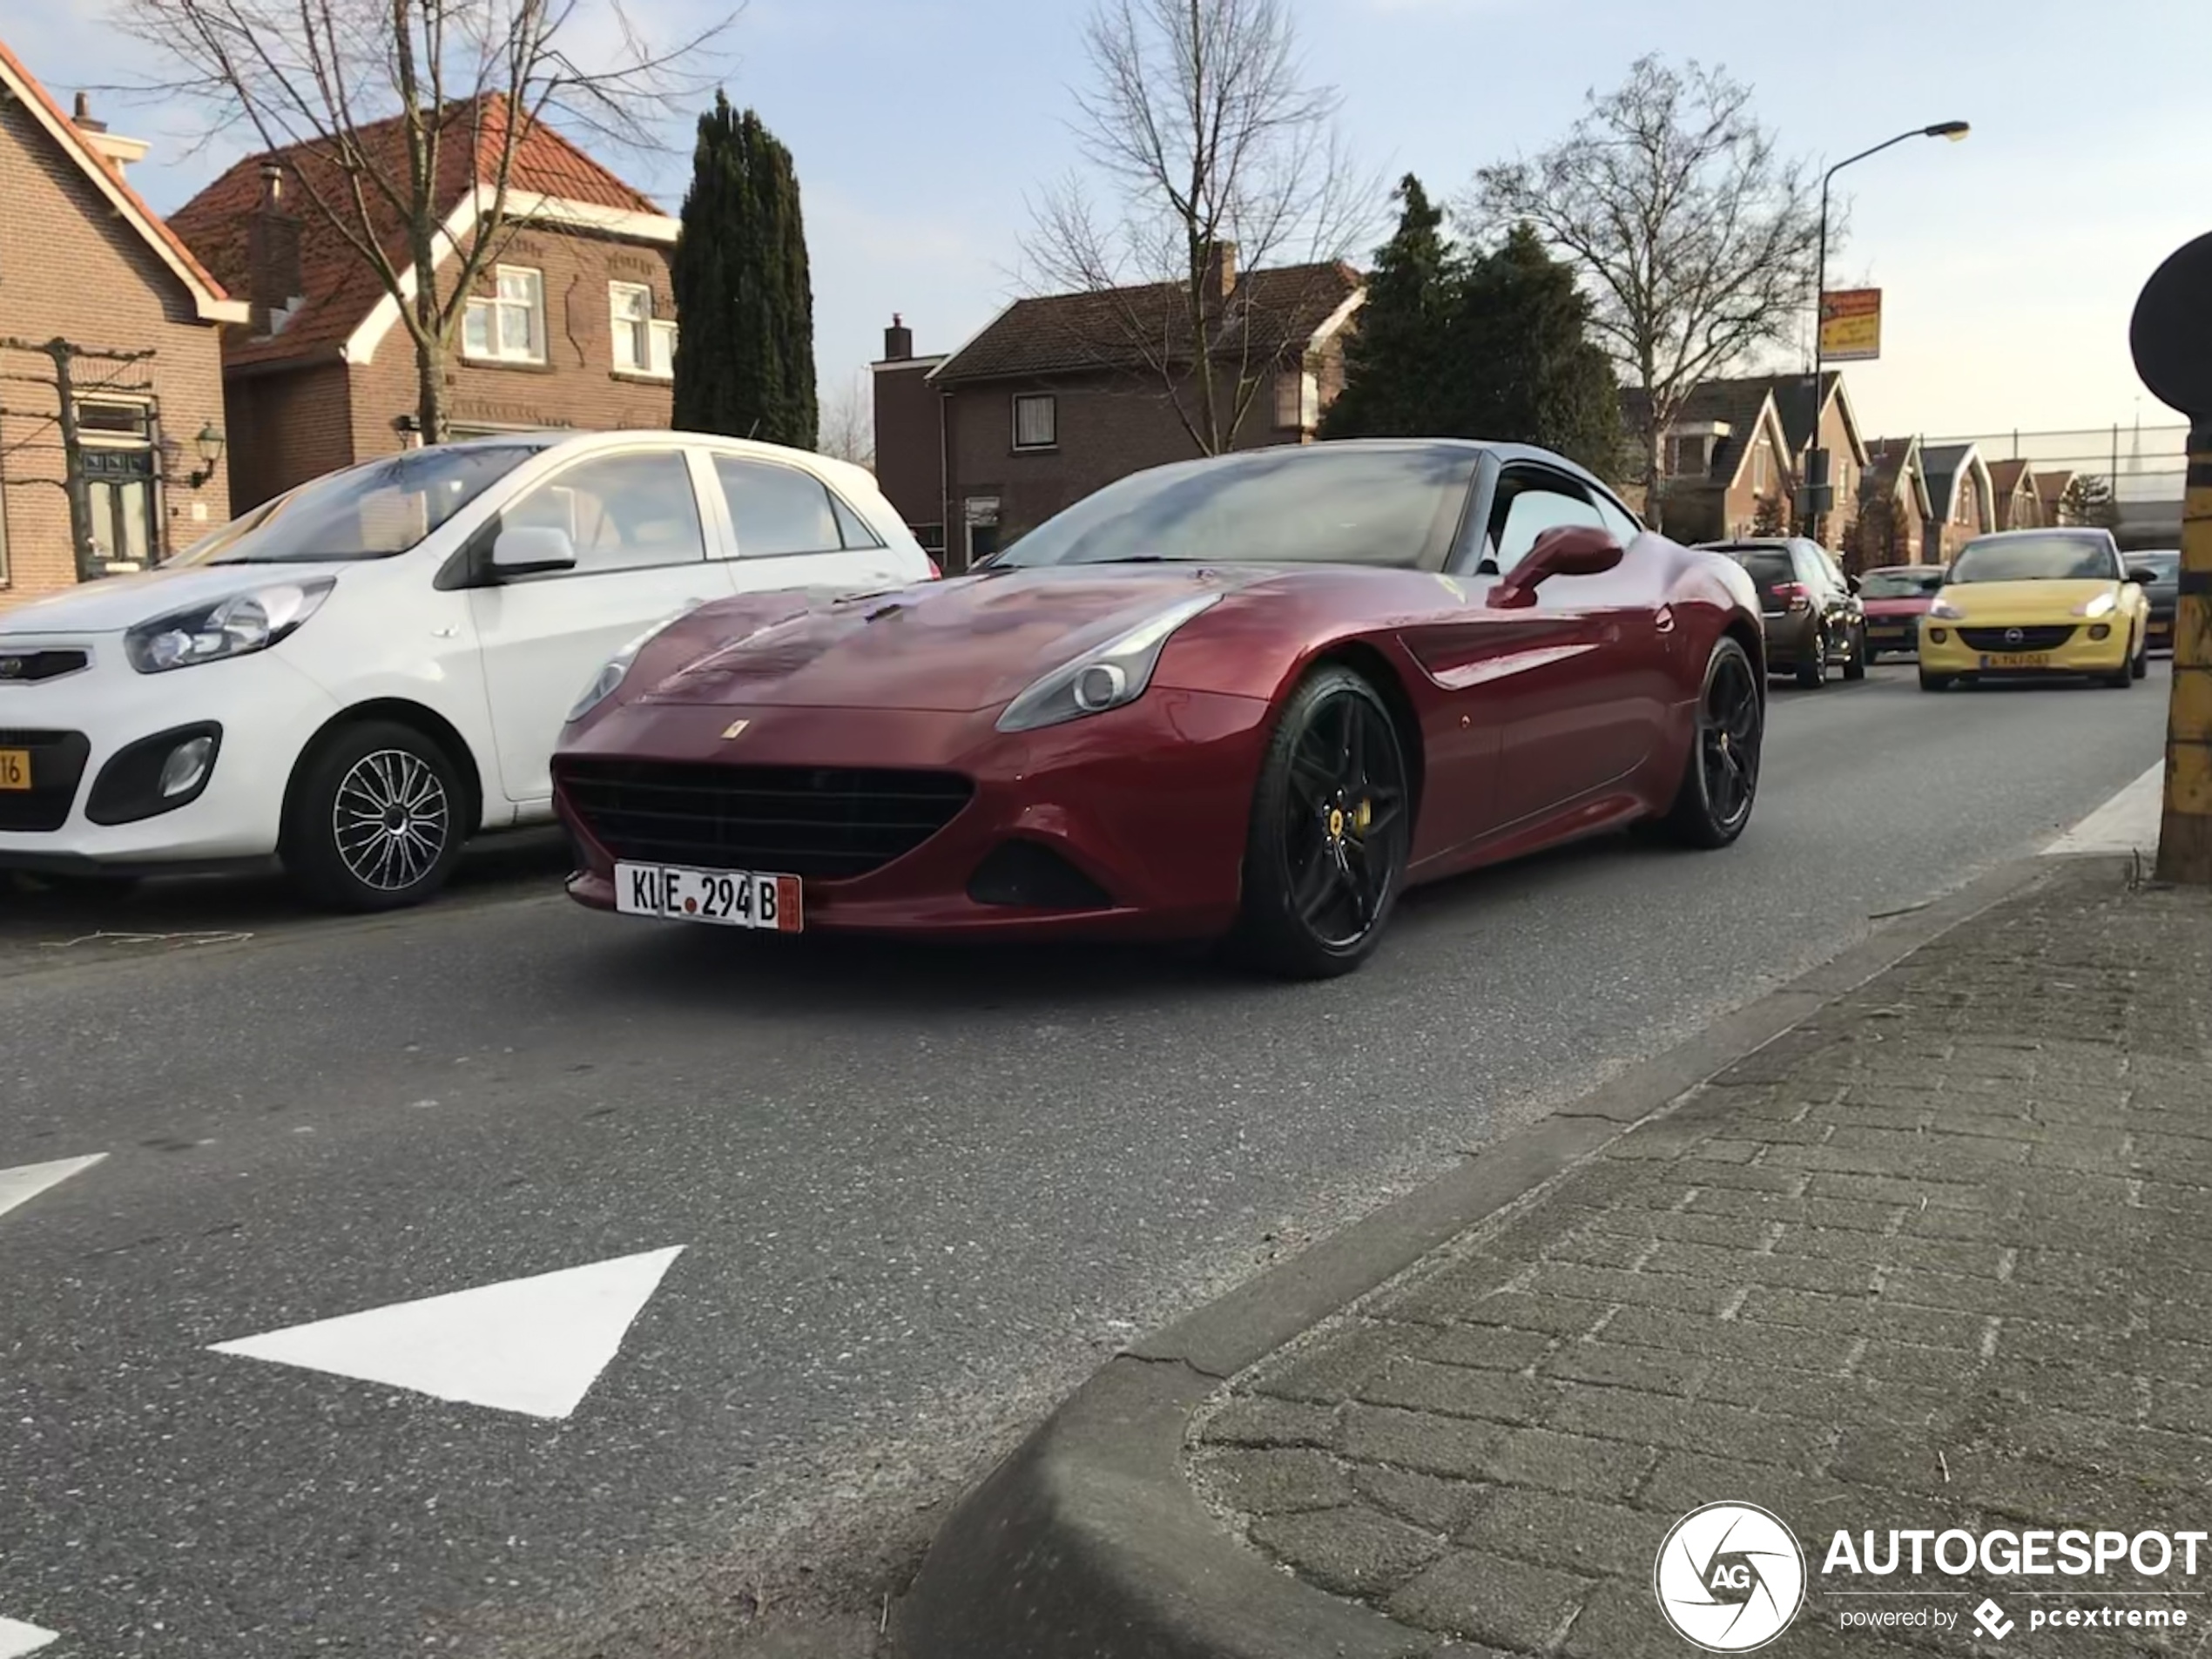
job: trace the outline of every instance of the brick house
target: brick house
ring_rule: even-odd
[[[887,496],[922,542],[949,570],[962,570],[1073,502],[1130,472],[1200,454],[1163,375],[1147,373],[1134,349],[1122,347],[1127,318],[1156,314],[1170,332],[1188,312],[1180,286],[1157,286],[1016,300],[954,353],[916,357],[911,331],[895,316],[873,374],[877,477]],[[1343,382],[1345,329],[1364,296],[1363,279],[1337,261],[1236,273],[1233,248],[1224,245],[1207,292],[1219,291],[1222,320],[1212,330],[1217,377],[1254,373],[1265,377],[1232,437],[1237,449],[1308,442]],[[1187,380],[1177,390],[1186,407],[1197,407]]]
[[[2037,496],[2040,523],[2047,525],[2060,525],[2067,522],[2070,515],[2066,507],[2066,497],[2077,475],[2070,468],[2036,469],[2031,475],[2033,487]]]
[[[1925,550],[1929,562],[1948,563],[1968,540],[1995,529],[1993,490],[1989,469],[1973,443],[1922,446],[1920,455],[1931,508]]]
[[[1737,499],[1721,509],[1722,535],[1750,533],[1734,526],[1760,522],[1763,516],[1781,523],[1794,523],[1796,490],[1804,482],[1810,451],[1817,440],[1828,453],[1835,506],[1823,517],[1822,540],[1838,551],[1849,545],[1860,481],[1868,463],[1868,451],[1840,373],[1823,374],[1817,420],[1810,374],[1777,374],[1711,380],[1696,388],[1662,448],[1668,455],[1676,453],[1676,438],[1696,438],[1716,418],[1733,428],[1745,419],[1761,395],[1770,396],[1782,433],[1778,445],[1768,435],[1770,454],[1779,457],[1784,477],[1763,480],[1758,437],[1747,448],[1720,441],[1727,435],[1710,431],[1710,465],[1748,460],[1747,476],[1730,476],[1724,486]],[[1629,390],[1622,395],[1623,426],[1633,435],[1648,428],[1649,401],[1639,391]],[[1710,495],[1699,494],[1693,512],[1697,523],[1713,522],[1715,505]],[[1669,507],[1686,491],[1669,462]],[[1707,489],[1719,482],[1707,474]]]
[[[1988,462],[1987,468],[1993,496],[1995,528],[2000,530],[2035,528],[2045,523],[2030,462],[2013,459]]]
[[[71,367],[94,553],[81,569],[73,544],[53,360],[44,353],[0,349],[0,608],[111,571],[144,568],[230,516],[222,469],[199,458],[198,437],[224,421],[219,335],[246,313],[125,180],[125,167],[145,154],[145,144],[108,132],[78,98],[76,116],[67,115],[17,57],[0,44],[0,334],[40,344],[57,338],[85,349],[153,354],[136,362],[78,357]]]
[[[547,126],[533,123],[516,142],[509,171],[505,239],[482,275],[444,371],[452,437],[523,429],[656,428],[670,424],[675,323],[668,263],[678,221]],[[416,443],[416,358],[396,302],[371,268],[307,199],[300,171],[327,166],[310,151],[297,149],[253,157],[236,164],[173,216],[173,226],[212,271],[249,298],[251,320],[226,334],[223,363],[233,496],[241,510],[320,474]],[[442,259],[490,206],[507,106],[497,98],[448,109],[441,157]],[[404,177],[403,135],[396,118],[361,129],[360,140]],[[396,216],[386,233],[386,250],[410,292],[414,277]]]
[[[1857,571],[1884,565],[1929,563],[1928,530],[1933,514],[1918,437],[1871,440],[1867,446],[1867,464],[1858,486],[1855,530],[1849,568]]]
[[[1779,415],[1773,384],[1765,380],[1715,380],[1696,387],[1662,436],[1661,522],[1668,536],[1687,543],[1780,532],[1789,525],[1793,450]],[[1622,394],[1623,426],[1632,434],[1648,432],[1650,425],[1649,403],[1640,389],[1629,388]]]

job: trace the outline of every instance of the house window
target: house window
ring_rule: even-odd
[[[1304,385],[1305,377],[1300,368],[1285,368],[1278,370],[1274,382],[1274,425],[1279,428],[1301,428],[1305,426]]]
[[[618,372],[659,377],[671,377],[677,339],[677,324],[671,320],[654,318],[652,291],[646,285],[617,282],[609,284],[614,368]]]
[[[545,361],[545,327],[543,273],[533,268],[502,266],[496,269],[496,292],[493,295],[471,297],[464,315],[463,347],[466,357],[489,361],[541,364]]]
[[[1667,440],[1666,459],[1669,474],[1676,476],[1703,475],[1708,469],[1710,464],[1705,435],[1673,435]]]
[[[1056,446],[1056,399],[1051,395],[1016,395],[1013,401],[1014,427],[1014,447],[1016,450],[1049,448]]]
[[[1753,455],[1752,482],[1755,494],[1763,496],[1767,493],[1769,486],[1769,466],[1770,445],[1763,438],[1754,448]]]

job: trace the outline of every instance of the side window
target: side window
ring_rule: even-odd
[[[1595,505],[1580,485],[1554,475],[1507,472],[1501,476],[1491,517],[1492,557],[1500,574],[1509,572],[1526,556],[1539,536],[1546,530],[1568,524],[1607,528]]]
[[[1625,550],[1636,536],[1643,533],[1642,529],[1629,514],[1604,495],[1599,494],[1594,497],[1602,522]]]
[[[1798,582],[1816,590],[1822,589],[1831,585],[1824,563],[1816,549],[1809,543],[1798,542],[1791,544],[1793,567]]]
[[[676,450],[658,450],[612,455],[582,462],[539,486],[502,515],[503,525],[556,528],[570,535],[579,555],[575,574],[704,561],[706,553],[702,526],[685,456]]]
[[[818,478],[799,468],[719,455],[714,458],[715,475],[724,492],[741,557],[759,557],[837,551],[843,548],[880,545],[880,541]]]

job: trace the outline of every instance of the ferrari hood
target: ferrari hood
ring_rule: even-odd
[[[2118,584],[2107,579],[2041,580],[1955,583],[1944,586],[1939,597],[1970,622],[2060,622],[2072,619],[2077,607],[2101,595],[2117,595]]]
[[[683,633],[700,648],[641,693],[639,703],[909,709],[966,712],[1002,706],[1042,675],[1198,592],[1233,590],[1277,573],[1262,568],[1126,564],[992,571],[877,594],[831,597],[803,593],[755,597],[702,607],[684,619]]]

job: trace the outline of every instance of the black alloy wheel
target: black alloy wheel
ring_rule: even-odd
[[[1372,954],[1399,894],[1412,827],[1410,772],[1391,711],[1366,678],[1343,665],[1327,665],[1310,676],[1288,699],[1264,758],[1257,786],[1244,863],[1242,906],[1231,948],[1257,968],[1288,979],[1325,978],[1352,971]]]
[[[1742,644],[1725,636],[1716,644],[1708,664],[1683,778],[1663,825],[1672,839],[1689,846],[1709,849],[1723,847],[1737,840],[1748,824],[1756,799],[1763,746],[1765,708],[1757,678]]]

